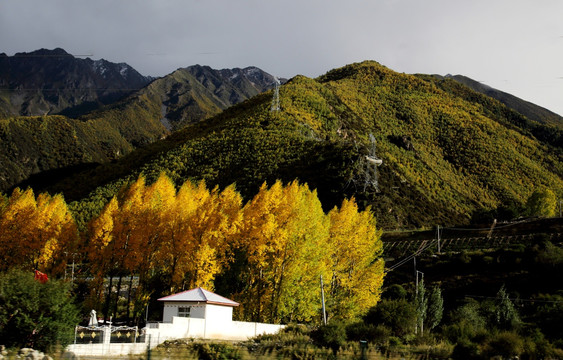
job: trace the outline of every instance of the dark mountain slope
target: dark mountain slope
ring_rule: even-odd
[[[210,117],[233,105],[258,94],[273,87],[275,82],[274,77],[255,67],[215,70],[205,66],[195,65],[186,68],[182,68],[162,78],[156,80],[138,93],[158,100],[161,105],[162,122],[170,130],[177,130],[188,124],[194,123]]]
[[[113,63],[103,59],[99,60],[84,59],[76,58],[62,49],[47,50],[43,49],[27,53],[18,53],[11,57],[0,53],[0,116],[5,117],[22,115],[31,116],[54,114],[62,114],[74,116],[96,108],[102,105],[111,103],[147,85],[153,78],[143,76],[130,66],[124,63]]]
[[[526,101],[508,93],[499,90],[486,85],[465,76],[459,75],[448,75],[444,77],[447,78],[452,79],[470,88],[475,91],[500,101],[508,107],[516,111],[531,120],[539,122],[544,124],[553,125],[563,129],[563,117],[531,102]]]
[[[419,74],[417,77],[432,82],[441,89],[457,97],[459,97],[482,108],[486,116],[496,121],[505,126],[516,129],[521,132],[526,134],[535,136],[538,140],[551,144],[557,147],[563,147],[563,122],[559,116],[533,104],[527,103],[537,114],[543,114],[546,116],[542,118],[531,113],[532,118],[528,118],[524,113],[509,105],[503,106],[503,103],[495,98],[486,95],[478,90],[473,90],[459,81],[434,75],[432,76]],[[478,88],[486,88],[485,86],[471,80],[466,77],[467,82],[471,83]],[[520,104],[525,103],[524,101],[514,97],[515,103]],[[545,123],[542,119],[550,119],[549,123]],[[493,93],[499,92],[493,89]],[[458,76],[457,79],[463,78]],[[549,114],[553,115],[548,118]]]
[[[433,83],[414,76],[396,73],[374,62],[366,62],[336,69],[315,80],[299,76],[292,79],[280,89],[281,112],[270,112],[271,93],[262,94],[231,108],[211,119],[188,127],[162,142],[155,143],[141,152],[135,152],[116,163],[69,179],[50,190],[66,192],[70,198],[77,198],[98,185],[107,184],[73,207],[89,214],[122,185],[142,172],[151,180],[163,170],[179,183],[188,179],[205,179],[209,185],[225,186],[233,182],[246,197],[252,196],[263,181],[298,179],[317,189],[326,209],[340,203],[343,197],[355,196],[362,205],[371,205],[381,227],[389,229],[467,223],[476,210],[491,209],[504,204],[522,204],[536,188],[545,187],[553,188],[561,197],[563,190],[562,149],[539,141],[517,125],[504,126],[510,122],[502,118],[491,119],[483,108],[443,90]],[[365,159],[370,146],[368,136],[372,132],[377,142],[377,155],[384,160],[379,169],[379,192],[372,186],[364,186],[367,165]],[[76,183],[88,185],[81,189],[68,189]]]
[[[35,185],[45,186],[67,176],[77,169],[92,166],[110,161],[141,147],[167,136],[170,132],[187,124],[197,122],[217,114],[228,107],[273,86],[274,77],[257,68],[214,70],[208,67],[192,66],[156,80],[144,88],[121,100],[74,119],[62,116],[20,117],[0,119],[0,160],[4,166],[0,170],[0,191],[5,191],[16,184],[20,186]]]

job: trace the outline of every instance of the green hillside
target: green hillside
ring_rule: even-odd
[[[164,136],[168,133],[158,119],[159,108],[148,101],[137,101],[125,107],[120,103],[85,119],[77,120],[58,115],[50,115],[38,117],[19,117],[0,119],[0,160],[2,164],[0,171],[0,190],[6,190],[36,174],[31,180],[48,186],[50,182],[73,173],[76,169],[93,166],[110,161],[130,152],[135,148],[152,142]]]
[[[508,107],[522,114],[531,120],[563,128],[563,117],[539,106],[502,91],[495,89],[464,76],[460,75],[451,76],[447,74],[446,78],[452,79],[472,89],[489,97],[496,99],[504,104]]]
[[[324,206],[329,209],[346,197],[355,196],[360,204],[373,206],[380,227],[387,229],[468,223],[476,211],[504,206],[522,206],[534,190],[548,188],[563,196],[562,147],[537,140],[528,129],[506,117],[505,113],[511,113],[500,102],[488,103],[471,102],[444,90],[428,79],[394,72],[374,62],[364,62],[333,70],[315,80],[298,75],[280,88],[281,112],[270,112],[272,92],[262,94],[229,109],[209,120],[187,127],[164,140],[99,169],[81,173],[49,190],[64,191],[68,199],[80,199],[99,185],[105,184],[73,207],[90,214],[124,183],[142,173],[152,180],[163,170],[178,183],[187,179],[205,179],[209,185],[226,186],[232,182],[246,198],[253,196],[263,181],[298,179],[317,189]],[[365,156],[371,146],[368,137],[371,132],[377,141],[377,154],[384,162],[379,168],[379,192],[369,185],[364,191]]]
[[[44,187],[70,175],[80,169],[93,167],[109,162],[166,136],[172,131],[208,118],[219,113],[224,109],[264,91],[274,83],[273,77],[257,68],[215,70],[207,67],[197,65],[178,70],[164,77],[155,80],[146,87],[123,99],[75,119],[58,115],[49,115],[38,117],[14,117],[0,120],[0,160],[3,166],[0,170],[0,191],[6,191],[15,185],[21,186]]]
[[[139,95],[154,99],[161,105],[161,116],[163,124],[170,130],[177,130],[188,124],[195,123],[212,116],[231,106],[258,94],[272,87],[274,80],[272,76],[257,68],[233,69],[214,70],[206,66],[195,65],[185,68],[181,68],[164,77],[157,79],[140,91]]]

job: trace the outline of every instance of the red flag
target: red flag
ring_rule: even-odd
[[[46,283],[48,280],[48,278],[46,274],[41,272],[37,270],[35,270],[35,280],[39,281],[41,283]]]

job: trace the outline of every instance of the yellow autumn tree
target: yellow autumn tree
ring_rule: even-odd
[[[35,239],[37,251],[34,256],[38,268],[56,274],[60,274],[64,273],[65,267],[69,258],[73,256],[77,246],[78,234],[75,222],[62,195],[58,194],[52,196],[46,193],[41,193],[37,198],[37,217],[36,222],[38,225]]]
[[[143,193],[137,194],[130,193],[130,198],[126,199],[124,208],[123,210],[128,212],[131,217],[129,221],[131,225],[129,243],[129,250],[124,265],[129,272],[137,272],[143,282],[149,275],[149,271],[157,266],[157,254],[165,242],[164,236],[167,234],[166,227],[169,226],[169,214],[173,209],[176,199],[176,190],[172,181],[163,173],[159,177],[154,183],[144,189]]]
[[[240,236],[240,247],[246,255],[247,269],[243,275],[246,287],[239,295],[243,308],[243,317],[251,320],[277,322],[281,320],[294,321],[308,321],[319,311],[320,301],[314,301],[315,297],[319,298],[318,278],[325,270],[322,260],[327,250],[325,245],[328,235],[328,223],[315,192],[311,192],[307,186],[293,182],[285,187],[278,181],[270,189],[264,183],[258,193],[244,208],[243,225]]]
[[[369,208],[360,212],[354,198],[350,200],[344,200],[341,207],[332,209],[329,213],[330,223],[330,234],[329,247],[331,251],[328,257],[331,275],[327,300],[328,313],[332,317],[342,319],[351,319],[362,315],[379,301],[384,274],[384,264],[382,258],[382,243],[380,239],[380,232],[376,228],[376,222]]]
[[[122,278],[127,275],[132,275],[131,258],[141,257],[133,252],[137,248],[132,244],[136,240],[134,235],[138,232],[139,223],[144,220],[140,217],[143,213],[146,188],[144,176],[140,176],[137,180],[128,187],[123,189],[117,198],[112,199],[100,214],[100,215],[92,219],[89,225],[90,232],[89,248],[91,252],[90,259],[92,271],[97,277],[99,292],[102,289],[103,279],[109,277],[109,282],[103,308],[104,317],[108,318],[111,313],[116,311],[111,308],[117,309],[118,296],[115,296],[115,304],[112,305],[112,293],[114,277],[117,277],[118,281],[116,286],[118,295],[120,293]]]
[[[90,267],[90,271],[93,276],[93,280],[91,288],[94,298],[92,303],[88,305],[98,308],[97,304],[102,300],[103,282],[104,278],[110,273],[110,270],[113,266],[113,258],[112,253],[115,223],[117,219],[119,208],[117,198],[113,197],[98,216],[92,219],[88,225],[90,237],[86,248]]]
[[[31,242],[36,232],[36,224],[35,219],[37,211],[37,205],[34,193],[30,188],[24,191],[16,188],[8,200],[0,219],[0,257],[0,267],[4,271],[13,266],[19,266],[23,265],[27,266],[32,270],[35,266],[32,255],[35,245]]]
[[[40,194],[36,199],[32,189],[23,191],[16,188],[3,209],[0,219],[0,259],[2,264],[0,268],[4,270],[12,266],[25,266],[31,270],[36,269],[56,275],[64,272],[67,258],[72,255],[77,242],[77,231],[75,223],[65,202],[61,195]]]
[[[229,260],[230,246],[240,224],[241,214],[241,196],[235,190],[233,186],[228,187],[221,192],[216,188],[210,191],[206,188],[205,183],[201,181],[196,187],[187,181],[179,190],[176,199],[176,203],[170,222],[172,226],[166,240],[170,248],[177,249],[173,254],[164,254],[170,269],[172,278],[171,284],[174,289],[199,286],[214,289],[213,281],[215,277]]]
[[[196,187],[190,182],[186,181],[180,188],[177,193],[169,213],[166,214],[167,226],[164,227],[163,241],[156,255],[158,266],[165,275],[171,293],[183,289],[185,273],[189,271],[190,264],[186,264],[187,258],[187,253],[193,251],[192,246],[191,238],[189,234],[189,221],[202,202],[209,194],[203,183]]]

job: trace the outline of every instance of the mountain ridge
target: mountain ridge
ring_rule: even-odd
[[[529,119],[540,123],[553,125],[563,129],[563,117],[560,115],[545,108],[510,94],[487,85],[463,75],[453,75],[449,74],[443,77],[434,74],[437,78],[447,78],[452,79],[464,85],[469,87],[475,91],[483,94],[498,100],[510,108],[520,113]]]
[[[116,101],[130,93],[147,85],[153,78],[142,75],[126,63],[115,63],[102,59],[97,60],[76,58],[59,47],[53,50],[41,49],[28,53],[16,53],[13,57],[0,53],[0,116],[36,116],[54,114],[61,114],[75,117],[88,111]]]
[[[82,199],[74,208],[88,209],[94,200],[99,204],[141,173],[151,182],[163,171],[176,182],[205,180],[209,186],[225,187],[233,183],[245,198],[251,198],[264,181],[270,184],[278,179],[288,182],[298,179],[317,191],[326,210],[338,205],[344,198],[354,196],[363,207],[371,206],[381,227],[388,229],[467,224],[476,212],[506,206],[522,207],[535,189],[550,188],[560,195],[563,191],[563,148],[537,139],[521,124],[509,118],[514,112],[497,101],[471,102],[438,86],[435,80],[397,73],[375,62],[363,62],[332,70],[316,79],[296,75],[280,88],[281,111],[270,111],[272,92],[266,92],[227,109],[213,118],[187,126],[165,140],[149,145],[159,151],[134,152],[114,165],[109,164],[97,170],[78,175],[68,182],[91,183],[90,190],[102,185],[85,198],[85,193],[69,195],[73,199]],[[377,146],[377,156],[384,161],[379,168],[379,190],[364,185],[367,166],[365,158],[370,146],[369,134],[374,134]]]
[[[75,170],[93,167],[106,162],[113,161],[137,148],[142,147],[164,137],[187,124],[199,122],[220,112],[225,108],[263,91],[269,86],[273,86],[274,77],[255,67],[215,70],[209,67],[191,66],[176,71],[164,77],[153,79],[144,87],[119,100],[110,103],[75,117],[58,115],[0,117],[0,161],[4,166],[0,169],[0,191],[5,191],[17,184],[24,184],[28,179],[33,183],[49,179],[49,183]],[[87,71],[81,77],[88,77],[87,73],[95,70],[102,76],[112,77],[118,72],[120,77],[130,73],[136,76],[134,70],[124,63],[111,63],[104,60],[78,59],[80,65],[74,72]],[[61,59],[70,60],[74,65],[76,58],[61,49],[56,49],[17,54],[24,58],[52,58],[55,62]],[[59,66],[63,83],[73,80],[64,79],[65,60]],[[72,112],[79,108],[84,109],[83,104],[60,111],[64,113]],[[0,109],[9,109],[4,106],[0,99]]]

